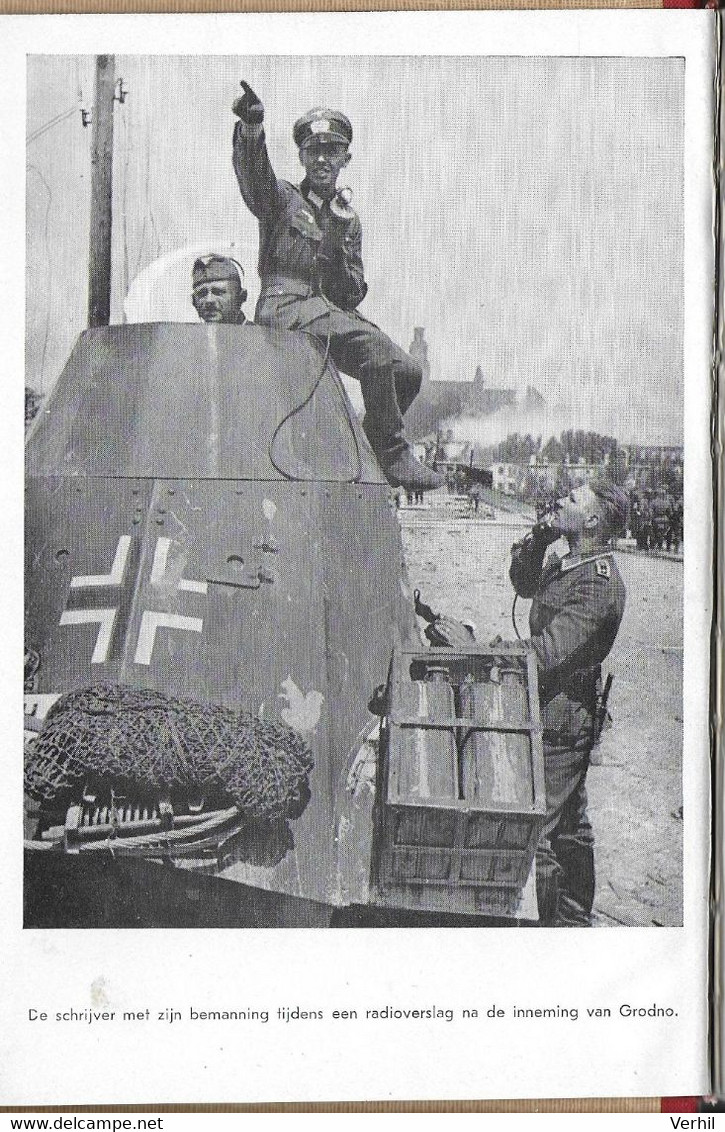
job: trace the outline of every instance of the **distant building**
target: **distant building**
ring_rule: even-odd
[[[629,466],[636,465],[646,465],[651,467],[661,465],[682,466],[684,462],[684,448],[680,445],[646,445],[631,444],[627,445],[619,445],[619,449],[626,453]]]
[[[466,415],[475,416],[486,416],[496,412],[503,408],[516,406],[516,392],[512,389],[490,387],[486,384],[480,365],[476,370],[473,382],[469,388],[466,400]]]
[[[488,461],[494,487],[506,494],[515,494],[530,500],[569,490],[600,476],[611,477],[626,488],[641,491],[665,488],[677,495],[681,493],[683,478],[682,449],[675,446],[621,446],[613,457],[609,451],[598,461],[572,460],[568,454],[560,460],[550,460],[534,454],[527,462]]]
[[[543,410],[547,403],[545,398],[533,385],[528,385],[523,402],[523,407],[528,410]]]
[[[525,470],[522,466],[503,462],[498,462],[490,466],[490,470],[492,475],[492,485],[494,489],[508,495],[515,495]]]
[[[457,417],[485,417],[506,409],[538,410],[546,406],[545,398],[532,386],[528,386],[523,401],[519,402],[516,389],[492,387],[485,380],[481,366],[477,366],[473,381],[440,381],[431,379],[427,343],[425,339],[425,327],[415,327],[413,339],[409,347],[409,353],[420,363],[423,370],[423,379],[420,392],[405,417],[406,432],[413,439],[419,439],[427,435],[439,432],[444,422]]]
[[[430,378],[430,364],[428,356],[428,345],[425,339],[425,328],[421,327],[414,327],[414,336],[408,351],[411,357],[418,361],[423,371],[423,384],[429,382]]]
[[[609,462],[608,453],[600,463],[591,463],[584,461],[572,461],[567,455],[562,463],[544,460],[539,457],[533,458],[529,464],[529,470],[536,483],[542,488],[554,488],[564,477],[569,487],[574,487],[587,483],[593,479],[606,474]]]

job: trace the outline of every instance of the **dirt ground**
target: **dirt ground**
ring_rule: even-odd
[[[616,558],[627,588],[627,605],[617,641],[603,669],[615,674],[609,705],[614,724],[603,736],[587,778],[590,818],[594,829],[597,877],[595,920],[596,925],[675,926],[682,924],[682,710],[683,568],[681,560],[620,552]],[[399,510],[409,581],[434,610],[475,622],[477,639],[487,641],[496,635],[513,638],[511,611],[513,591],[507,576],[510,546],[528,527],[517,515],[499,513],[496,521],[469,518],[464,504],[447,497],[429,496],[430,505]],[[515,615],[522,637],[528,632],[528,602],[518,599]]]

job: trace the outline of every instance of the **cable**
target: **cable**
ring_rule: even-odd
[[[331,324],[332,309],[324,295],[320,295],[328,305],[328,325],[327,336],[321,369],[309,392],[303,401],[293,408],[279,421],[272,435],[268,448],[269,459],[275,469],[287,480],[301,482],[304,478],[291,473],[274,460],[273,450],[276,440],[282,429],[289,420],[308,405],[318,388],[327,369],[330,356]],[[357,470],[352,477],[343,481],[349,483],[358,483],[362,473],[362,458],[356,433],[348,416],[348,425],[353,438],[355,449],[357,465]],[[301,332],[311,338],[316,345],[320,345],[320,338],[303,328]]]
[[[79,108],[75,104],[73,107],[59,114],[34,131],[30,134],[26,136],[26,145],[28,145],[37,139],[56,125],[67,118],[76,113]]]
[[[330,326],[328,317],[328,335],[321,368],[317,377],[305,399],[286,414],[278,423],[273,432],[268,448],[269,459],[275,469],[288,480],[299,482],[302,478],[287,471],[275,461],[273,451],[276,440],[284,425],[296,414],[302,410],[311,400],[319,385],[326,370],[329,356],[330,338]],[[310,335],[316,343],[320,340]]]
[[[318,274],[318,285],[319,296],[326,305],[328,322],[325,348],[321,369],[307,396],[302,402],[287,413],[276,426],[271,438],[268,448],[269,459],[275,469],[287,480],[301,482],[302,478],[289,472],[275,461],[273,453],[274,446],[279,434],[286,423],[309,403],[317,390],[327,369],[330,354],[331,332],[332,334],[331,319],[334,308],[323,291],[319,275],[320,265],[316,263]],[[362,457],[356,433],[348,416],[348,425],[352,434],[356,454],[357,470],[352,478],[341,482],[358,483],[362,473]],[[309,331],[300,327],[302,332],[312,338],[316,345],[320,345],[320,339]],[[264,278],[267,266],[266,258],[264,264],[260,264],[260,277]],[[271,250],[268,246],[267,253],[268,258]]]
[[[58,114],[30,134],[26,136],[26,145],[35,140],[58,123],[77,111],[77,107],[75,106],[66,111]]]
[[[511,613],[511,617],[514,631],[516,636],[520,641],[522,638],[517,625],[515,612],[516,610],[516,606],[519,594],[515,593],[512,605]]]

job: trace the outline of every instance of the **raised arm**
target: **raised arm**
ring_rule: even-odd
[[[526,598],[532,598],[538,589],[542,573],[544,559],[548,545],[545,540],[537,539],[533,533],[512,547],[512,558],[509,572],[509,576],[516,593],[520,596]]]
[[[263,127],[264,111],[261,101],[247,83],[242,80],[243,94],[235,100],[232,109],[239,119],[235,126],[233,138],[233,165],[242,196],[248,208],[259,220],[268,220],[275,217],[283,203],[283,191],[270,164]]]

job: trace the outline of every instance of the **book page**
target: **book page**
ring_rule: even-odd
[[[1,83],[7,187],[4,421],[7,433],[4,694],[8,770],[3,805],[5,1002],[3,1104],[225,1102],[690,1095],[708,1091],[709,641],[712,602],[711,341],[714,277],[712,186],[716,15],[708,12],[386,13],[382,14],[6,18]],[[26,800],[23,806],[17,666],[24,595]],[[25,591],[21,566],[24,486],[18,417],[21,372],[26,394]],[[549,556],[508,573],[531,529]],[[430,620],[454,634],[449,652],[428,653]]]

